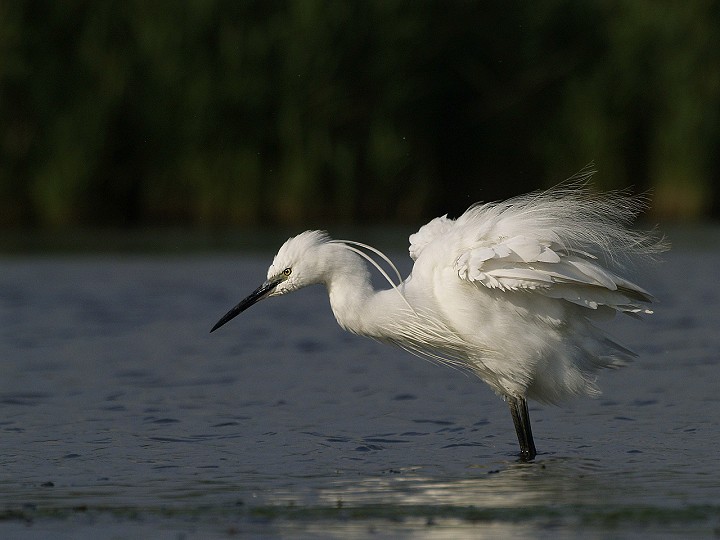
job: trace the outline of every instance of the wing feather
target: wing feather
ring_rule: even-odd
[[[654,235],[631,230],[625,226],[646,206],[643,198],[634,198],[620,192],[613,192],[602,195],[592,194],[585,184],[571,182],[547,191],[533,193],[502,202],[474,205],[454,221],[444,215],[431,221],[410,237],[410,256],[424,268],[436,266],[441,259],[452,261],[459,278],[482,287],[505,291],[531,291],[596,310],[603,306],[630,314],[651,313],[643,304],[654,300],[648,292],[621,276],[625,268],[667,249],[666,242]]]
[[[426,246],[435,240],[441,237],[449,231],[456,222],[450,219],[446,215],[434,219],[419,229],[417,233],[412,234],[409,238],[410,242],[409,252],[410,256],[413,260],[417,260],[420,255]]]
[[[653,313],[637,302],[652,302],[652,297],[648,292],[604,267],[594,258],[586,258],[578,252],[573,253],[565,252],[558,246],[526,237],[517,236],[493,245],[482,245],[464,252],[458,259],[455,267],[460,278],[488,288],[506,291],[534,291],[549,297],[560,299],[594,310],[603,305],[626,314]]]

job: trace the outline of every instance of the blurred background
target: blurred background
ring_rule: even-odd
[[[182,227],[204,229],[416,223],[447,212],[456,216],[472,202],[493,200],[558,183],[593,161],[599,171],[593,184],[600,189],[652,190],[651,219],[671,221],[705,220],[720,215],[720,3],[711,0],[661,1],[652,0],[500,2],[367,0],[363,1],[31,1],[0,1],[0,229],[5,231],[86,228]]]

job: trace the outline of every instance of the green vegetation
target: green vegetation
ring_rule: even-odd
[[[662,2],[647,0],[590,1],[552,0],[530,3],[443,1],[223,1],[219,0],[62,2],[14,0],[0,3],[0,227],[195,225],[203,226],[413,221],[448,211],[455,214],[475,200],[489,200],[556,183],[594,160],[600,170],[595,183],[602,188],[654,189],[654,212],[664,217],[693,218],[719,212],[720,143],[720,6],[714,1]]]

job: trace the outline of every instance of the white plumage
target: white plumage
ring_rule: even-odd
[[[332,240],[323,232],[310,230],[288,240],[275,257],[264,284],[224,316],[212,330],[218,328],[262,298],[284,294],[318,282],[327,286],[332,310],[340,326],[349,331],[399,346],[413,353],[473,372],[509,402],[524,459],[534,459],[535,450],[526,403],[527,398],[554,404],[575,395],[597,395],[594,374],[599,368],[621,366],[636,355],[611,339],[594,324],[618,312],[634,316],[653,312],[646,307],[654,299],[647,291],[621,276],[633,262],[666,249],[663,243],[650,235],[631,231],[626,226],[643,207],[642,201],[616,193],[596,195],[577,182],[497,203],[474,205],[457,219],[435,218],[410,237],[410,255],[415,262],[411,273],[403,282],[389,259],[373,248],[356,242]],[[373,291],[366,260],[380,270],[392,286],[389,290]],[[397,274],[397,284],[371,256],[383,258]]]

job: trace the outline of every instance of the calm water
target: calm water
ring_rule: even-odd
[[[627,369],[601,373],[602,398],[578,400],[563,407],[531,406],[539,455],[534,464],[517,463],[515,435],[506,405],[478,380],[365,339],[345,334],[335,324],[323,288],[316,287],[260,304],[211,336],[208,328],[232,305],[262,281],[270,256],[107,257],[5,257],[0,260],[0,431],[0,538],[223,538],[245,533],[270,537],[411,537],[415,538],[514,537],[720,536],[720,293],[717,285],[720,252],[678,246],[644,283],[661,299],[655,315],[642,322],[618,320],[613,331],[642,357]]]

